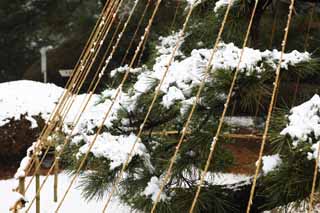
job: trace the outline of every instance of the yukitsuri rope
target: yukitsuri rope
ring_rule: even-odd
[[[39,164],[38,165],[35,169],[34,173],[32,177],[27,185],[26,189],[27,191],[31,184],[31,183],[35,176],[35,175],[40,168],[40,167],[46,156],[50,148],[49,146],[48,146],[45,151],[41,159]],[[62,124],[64,120],[67,115],[67,113],[64,113],[66,114],[62,117],[64,118],[60,118],[60,123]],[[82,79],[80,84],[80,88],[83,85],[84,81],[84,79]],[[67,107],[68,109],[67,110],[70,110],[71,106],[72,106],[69,101],[68,107]],[[79,93],[80,89],[79,87],[76,92],[75,90],[74,93]],[[73,99],[71,103],[75,102],[74,101]],[[88,69],[87,72],[89,72]],[[66,109],[64,110],[66,111]],[[74,98],[74,95],[73,96]]]
[[[52,170],[53,166],[52,166],[48,172],[47,175],[44,180],[40,187],[41,188],[37,191],[39,192],[36,192],[36,195],[30,203],[29,207],[28,207],[26,212],[28,212],[30,209],[32,205],[35,200],[35,198],[40,192],[48,178],[48,177]],[[104,32],[105,33],[106,33],[105,29]],[[44,159],[43,157],[42,161]],[[102,40],[101,42],[103,42]],[[114,14],[113,15],[114,17]]]
[[[172,30],[174,25],[176,21],[176,18],[178,14],[182,0],[177,0],[176,8],[174,16],[170,26],[171,31]]]
[[[79,166],[66,191],[55,212],[57,212],[61,206],[68,192],[70,191],[71,187],[79,175],[82,168],[86,160],[102,129],[106,120],[108,117],[118,97],[119,96],[123,86],[127,79],[134,62],[140,49],[145,38],[145,36],[142,36],[141,40],[135,52],[135,54],[131,62],[128,70],[125,74],[121,82],[114,95],[113,100],[108,108],[104,117],[92,141],[89,146],[87,151],[81,161]],[[157,5],[152,16],[149,21],[149,23],[145,31],[145,35],[150,29],[151,25],[152,24],[156,13],[158,9],[159,5]],[[158,1],[161,2],[160,0]]]
[[[136,29],[134,33],[127,49],[126,50],[125,55],[124,55],[122,60],[120,66],[123,66],[126,60],[129,53],[129,51],[131,48],[135,39],[138,34],[140,28],[145,17],[147,11],[150,5],[151,1],[152,0],[148,0],[148,1],[145,7],[141,17],[137,25]]]
[[[256,0],[254,5],[249,23],[244,40],[242,48],[236,70],[234,74],[233,78],[228,94],[221,117],[220,118],[217,130],[213,139],[210,147],[210,151],[207,159],[205,167],[201,175],[201,176],[197,189],[194,199],[189,212],[193,212],[200,194],[201,189],[204,181],[211,162],[217,142],[221,132],[224,121],[232,95],[236,82],[238,75],[240,71],[240,67],[243,57],[245,48],[247,45],[253,21],[258,3],[258,0]],[[231,4],[229,3],[229,8]]]
[[[260,171],[264,149],[270,124],[271,120],[272,113],[276,99],[276,96],[279,85],[281,69],[281,64],[284,54],[286,47],[288,35],[294,7],[294,4],[295,0],[291,0],[290,6],[289,7],[289,11],[288,18],[286,26],[283,40],[281,45],[282,47],[281,54],[279,59],[279,63],[276,70],[276,76],[275,78],[273,91],[270,103],[266,122],[260,150],[258,160],[256,164],[256,169],[251,189],[247,207],[247,213],[250,213],[251,207],[253,200],[256,185],[258,176]]]
[[[37,148],[41,148],[43,139],[44,140],[46,140],[51,131],[55,129],[58,121],[57,116],[59,116],[59,113],[66,104],[66,103],[70,97],[70,95],[72,92],[73,87],[71,86],[73,85],[79,80],[78,78],[79,74],[78,69],[81,65],[82,67],[83,62],[82,58],[86,58],[89,51],[88,48],[91,45],[88,43],[92,42],[93,38],[96,34],[96,32],[98,29],[98,21],[88,41],[85,46],[84,50],[81,55],[79,60],[72,74],[67,83],[66,89],[61,96],[58,101],[58,103],[54,108],[48,121],[40,134],[39,138],[36,145],[34,146]],[[32,158],[32,160],[29,165],[26,174],[29,174],[31,171],[34,161],[33,161],[35,153],[33,153]],[[103,10],[104,11],[106,10],[107,6],[107,4],[106,4]],[[28,189],[32,180],[30,180],[29,185],[28,183],[27,189]],[[104,18],[100,16],[99,21]],[[33,180],[35,174],[32,177]],[[45,154],[47,153],[46,151]]]
[[[315,159],[315,163],[313,179],[312,184],[311,192],[310,196],[308,213],[311,213],[313,210],[313,204],[315,191],[316,185],[316,181],[318,174],[319,165],[320,151],[320,144],[319,142],[318,149],[317,158]],[[314,2],[311,13],[306,37],[304,46],[305,50],[306,51],[308,47],[309,43],[308,43],[311,26],[312,20],[313,22],[313,17],[316,5]],[[300,80],[301,79],[298,79],[295,95],[294,94],[295,99],[294,100],[296,99],[298,88],[298,84]]]
[[[161,89],[161,87],[166,77],[170,67],[173,61],[177,51],[180,46],[190,18],[194,8],[195,4],[193,4],[190,8],[183,25],[183,28],[179,34],[179,37],[177,41],[169,59],[168,64],[166,64],[166,68],[158,86],[155,88],[157,88],[153,97],[151,104],[150,104],[146,115],[143,120],[142,124],[140,125],[139,130],[137,134],[137,138],[132,146],[128,155],[125,161],[122,166],[122,168],[115,181],[114,182],[106,203],[104,207],[103,212],[105,212],[111,200],[111,199],[117,188],[117,186],[120,182],[132,156],[136,145],[138,142],[140,137],[143,132],[143,129],[150,115]]]

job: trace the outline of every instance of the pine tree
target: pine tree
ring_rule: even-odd
[[[259,177],[251,212],[258,212],[305,201],[310,193],[313,175],[317,142],[319,138],[316,127],[306,130],[297,128],[296,117],[300,112],[312,112],[315,119],[319,119],[320,111],[319,97],[314,96],[319,79],[319,31],[311,26],[319,21],[319,4],[315,4],[312,24],[308,25],[312,4],[308,1],[297,1],[284,62],[281,71],[281,84],[278,94],[276,109],[274,112],[268,142],[269,155],[277,155],[278,163],[270,172],[264,169]],[[198,88],[224,13],[225,7],[216,8],[216,1],[202,1],[197,7],[188,28],[188,32],[171,68],[160,94],[148,119],[123,179],[118,186],[118,195],[135,209],[143,211],[150,211],[159,187],[175,149]],[[253,1],[234,1],[229,19],[207,81],[184,140],[170,178],[163,192],[156,212],[187,212],[192,202],[200,175],[210,150],[210,145],[218,124],[236,66],[243,38],[253,6]],[[130,79],[123,88],[121,98],[96,143],[82,171],[81,182],[84,197],[88,199],[106,198],[109,188],[115,180],[130,149],[151,102],[162,73],[179,34],[166,30],[159,32],[153,32],[148,44],[150,52],[145,57],[145,64],[130,71]],[[248,57],[244,59],[247,63],[242,67],[232,98],[232,104],[236,106],[234,111],[229,110],[226,116],[250,116],[254,118],[258,109],[260,120],[265,118],[273,86],[275,67],[278,62],[278,50],[264,51],[271,48],[279,49],[288,12],[288,3],[280,1],[260,1],[251,34],[249,48],[245,50]],[[221,136],[217,145],[206,182],[203,186],[195,212],[245,212],[251,186],[252,179],[233,184],[216,184],[215,180],[221,172],[226,172],[233,164],[233,155],[224,145],[241,142]],[[64,154],[62,162],[71,173],[76,170],[98,125],[98,123],[74,137]],[[101,95],[101,103],[109,102],[128,66],[112,70],[106,90]],[[225,122],[222,135],[235,131],[232,122]],[[255,131],[263,132],[263,122],[253,118]],[[179,17],[174,24],[174,29],[177,33],[181,28],[183,17]],[[184,16],[186,4],[185,1],[179,10],[180,16]],[[298,78],[300,86],[296,96],[294,89]],[[176,130],[177,134],[164,134],[164,130]],[[303,132],[303,136],[292,133],[298,129]],[[307,102],[289,112],[290,107]],[[275,29],[274,38],[270,37],[272,29]],[[156,35],[164,36],[157,40]],[[306,33],[309,39],[306,44]],[[304,52],[306,48],[311,54]],[[288,127],[294,128],[289,132]]]

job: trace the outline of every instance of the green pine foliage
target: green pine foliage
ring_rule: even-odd
[[[261,175],[258,180],[257,192],[254,201],[253,212],[272,209],[281,206],[285,206],[292,202],[304,202],[310,192],[313,174],[314,160],[308,160],[306,156],[311,149],[311,144],[302,143],[296,148],[292,147],[292,138],[278,134],[286,127],[288,121],[286,116],[292,106],[307,100],[315,94],[314,82],[320,80],[319,71],[319,62],[316,43],[320,41],[313,28],[310,32],[310,41],[308,49],[314,53],[310,61],[297,64],[281,71],[281,84],[278,94],[276,109],[273,114],[269,137],[272,148],[272,154],[279,154],[284,162],[273,171],[265,175]],[[200,174],[209,153],[211,142],[219,121],[232,79],[235,70],[228,70],[220,69],[210,73],[209,79],[206,83],[188,130],[191,134],[187,134],[183,142],[169,182],[165,186],[164,193],[169,199],[158,204],[157,212],[187,212],[191,204]],[[141,141],[146,147],[150,162],[138,156],[133,157],[126,170],[125,177],[118,186],[118,195],[135,209],[145,212],[150,211],[153,202],[150,196],[145,196],[144,191],[152,177],[162,177],[166,171],[179,139],[190,108],[184,113],[180,113],[181,107],[181,102],[177,102],[168,109],[161,104],[162,97],[166,94],[161,93],[157,100],[145,126]],[[262,72],[255,70],[244,70],[240,72],[235,89],[232,95],[232,102],[236,107],[234,112],[228,111],[226,116],[255,116],[258,109],[258,117],[264,120],[268,109],[274,81],[274,69],[263,60],[260,65],[264,68]],[[250,182],[227,185],[215,185],[205,182],[195,212],[243,212],[251,185]],[[221,21],[224,9],[220,9],[218,15],[213,12],[215,1],[204,1],[197,7],[188,30],[188,34],[181,49],[187,57],[194,48],[211,48]],[[118,176],[121,166],[110,170],[110,160],[90,154],[81,174],[81,186],[85,199],[102,199],[108,195],[108,189]],[[250,46],[264,50],[270,47],[270,33],[276,10],[277,14],[277,29],[271,46],[279,48],[283,32],[282,30],[287,12],[287,4],[279,2],[276,6],[264,1],[266,8],[260,8],[258,15],[262,17],[252,31],[256,37],[251,36]],[[103,130],[115,135],[126,135],[137,132],[143,120],[154,95],[155,89],[159,82],[154,79],[150,79],[151,89],[139,97],[135,107],[131,112],[124,107],[119,110],[117,118],[111,127]],[[249,15],[252,9],[252,2],[244,0],[235,3],[223,37],[224,42],[233,42],[237,45],[241,46]],[[219,172],[226,172],[234,163],[232,153],[223,145],[238,142],[220,137],[209,169],[211,178],[216,178]],[[151,69],[158,55],[155,47],[157,43],[156,35],[170,34],[166,27],[163,31],[153,33],[148,44],[148,52],[145,61],[147,65],[130,74],[129,80],[122,90],[130,95],[134,95],[132,88],[139,74]],[[77,156],[77,152],[84,142],[74,145],[70,145],[63,155],[63,161],[71,173],[76,169],[82,157]],[[308,2],[298,1],[292,27],[292,31],[298,30],[302,23],[308,20]],[[303,45],[304,33],[298,34],[290,33],[288,51],[296,49],[303,52]],[[107,89],[117,88],[124,72],[117,72],[108,83]],[[173,26],[176,31],[181,28],[183,6],[179,17]],[[300,87],[295,101],[293,96],[297,78],[304,87]],[[165,130],[178,130],[178,135],[153,134]],[[222,134],[232,132],[235,128],[224,124]],[[256,125],[255,129],[259,132],[263,132],[263,125]],[[197,87],[191,91],[190,97],[196,96]],[[101,102],[108,98],[101,95]],[[319,17],[318,11],[314,16]]]

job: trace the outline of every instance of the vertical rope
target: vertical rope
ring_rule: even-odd
[[[316,4],[314,2],[311,10],[310,15],[310,16],[307,28],[307,32],[305,38],[304,46],[304,50],[307,51],[309,44],[309,39],[310,31],[312,23],[315,10],[315,8]]]
[[[271,34],[270,39],[269,48],[271,49],[273,45],[274,38],[277,25],[278,15],[279,12],[277,11],[279,10],[278,7],[278,0],[276,3],[276,7],[274,16],[273,21]]]
[[[279,59],[279,63],[276,70],[276,74],[273,91],[270,103],[266,122],[260,150],[259,155],[259,157],[256,165],[256,169],[251,189],[250,194],[250,195],[247,207],[247,213],[250,213],[250,211],[253,200],[258,175],[261,167],[262,159],[263,154],[266,141],[270,123],[275,100],[276,95],[279,85],[281,69],[281,65],[286,47],[288,35],[290,27],[294,5],[295,0],[291,0],[290,6],[289,7],[289,11],[288,18],[286,26],[283,40],[281,45],[282,47],[281,54]]]
[[[196,193],[194,198],[189,213],[193,212],[195,207],[205,178],[211,162],[216,145],[218,141],[218,138],[220,135],[224,121],[225,116],[232,96],[233,90],[235,86],[238,75],[240,71],[240,67],[243,57],[245,48],[247,45],[253,21],[258,3],[258,0],[256,0],[253,8],[249,23],[244,40],[242,48],[236,70],[234,74],[232,82],[230,87],[229,90],[226,102],[225,101],[224,107],[218,126],[216,133],[211,144],[210,149],[209,155],[207,159],[205,167],[201,175],[201,176],[197,189]],[[231,7],[231,3],[229,3],[228,7]]]
[[[308,42],[309,40],[311,26],[313,19],[313,17],[315,9],[315,3],[314,3],[311,10],[310,15],[310,16],[307,28],[307,32],[305,38],[304,47],[304,51],[307,51],[309,44]],[[298,75],[296,84],[293,98],[292,103],[292,107],[294,106],[296,101],[299,87],[300,83],[300,78]]]

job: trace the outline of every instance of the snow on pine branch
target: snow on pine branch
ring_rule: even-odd
[[[145,189],[142,193],[142,195],[145,195],[146,197],[150,197],[153,202],[156,202],[157,198],[157,196],[160,191],[161,182],[162,182],[158,177],[154,176],[153,176],[148,183],[146,188]],[[170,200],[170,196],[169,198],[164,192],[161,192],[160,197],[160,201],[163,201]]]
[[[90,152],[97,158],[105,158],[110,160],[110,169],[112,170],[121,165],[125,162],[135,142],[137,141],[132,156],[129,160],[130,162],[134,156],[138,155],[144,159],[147,166],[152,169],[150,162],[150,157],[144,144],[140,142],[140,139],[136,137],[133,133],[127,136],[125,135],[115,136],[106,132],[100,135],[99,135],[97,139]],[[94,136],[88,136],[86,139],[87,143],[79,148],[79,151],[76,158],[79,158],[86,153],[90,145],[93,140]],[[78,138],[72,143],[78,143]]]
[[[183,101],[190,98],[190,96],[192,89],[200,84],[209,60],[212,50],[210,49],[194,49],[189,57],[185,57],[179,50],[180,61],[176,56],[175,60],[170,67],[167,76],[162,85],[161,90],[165,95],[162,102],[165,107],[169,107],[175,102],[172,100],[178,100]],[[137,77],[137,82],[133,85],[137,93],[148,93],[155,83],[156,82],[161,80],[167,67],[168,62],[172,51],[177,40],[177,33],[173,34],[173,35],[160,39],[160,43],[156,48],[160,54],[156,59],[153,68],[140,73]],[[245,48],[243,58],[240,66],[240,70],[248,75],[259,75],[269,67],[276,69],[280,55],[280,51],[276,50],[268,50],[262,51],[250,48]],[[232,43],[220,43],[212,61],[212,73],[215,70],[222,69],[227,71],[236,69],[240,58],[241,48],[239,48]],[[310,55],[307,51],[302,53],[295,50],[285,54],[282,61],[281,66],[284,69],[288,69],[288,67],[311,59]]]
[[[215,3],[214,12],[216,13],[222,8],[227,7],[227,6],[229,3],[230,1],[231,5],[231,6],[238,0],[219,0]]]
[[[293,147],[297,147],[300,145],[307,145],[311,146],[312,152],[307,153],[309,159],[316,159],[318,151],[318,146],[320,142],[320,97],[316,93],[310,100],[305,102],[302,104],[291,109],[290,114],[288,117],[289,121],[287,127],[282,130],[280,134],[289,136],[292,140]]]

